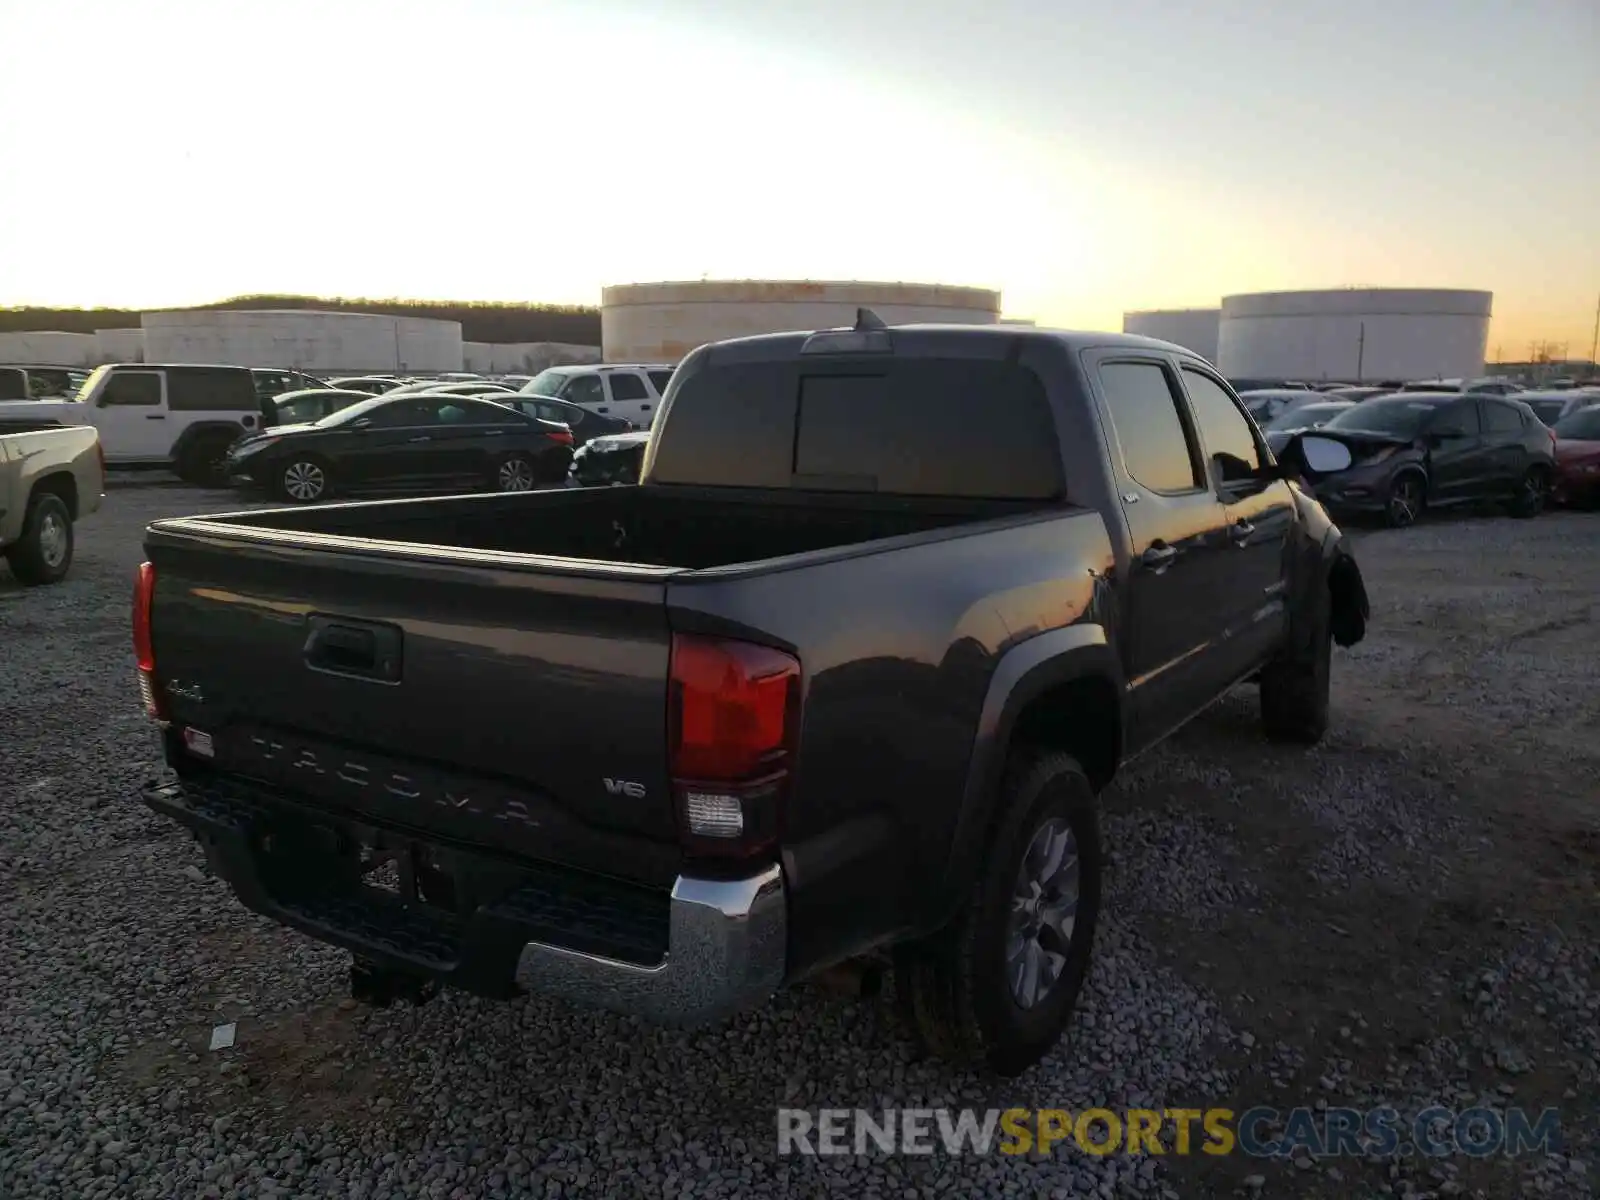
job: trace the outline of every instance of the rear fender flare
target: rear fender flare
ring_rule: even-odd
[[[954,824],[949,854],[936,892],[941,910],[934,924],[941,924],[966,900],[967,885],[981,862],[996,812],[996,793],[1005,769],[1010,740],[1020,714],[1031,701],[1052,688],[1081,679],[1097,679],[1110,683],[1120,702],[1125,693],[1121,665],[1103,626],[1083,623],[1041,633],[1016,645],[1001,656],[990,678],[977,727],[959,812]],[[1118,730],[1125,728],[1125,712],[1118,712]]]
[[[254,428],[248,429],[239,423],[219,420],[204,420],[190,425],[183,430],[172,446],[170,456],[173,462],[180,461],[189,448],[199,440],[225,434],[233,441],[257,430]]]

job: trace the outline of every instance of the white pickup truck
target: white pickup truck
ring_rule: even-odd
[[[74,542],[73,523],[97,510],[104,495],[105,467],[98,431],[91,426],[69,426],[0,435],[0,551],[8,562],[13,576],[23,585],[53,584],[65,577],[73,557]]]

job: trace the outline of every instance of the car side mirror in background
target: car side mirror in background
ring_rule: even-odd
[[[1353,464],[1353,456],[1349,447],[1344,442],[1327,437],[1310,434],[1297,439],[1300,455],[1308,470],[1316,474],[1333,474],[1347,469]]]
[[[351,430],[363,431],[371,427],[371,419],[366,417],[355,419],[350,425]]]

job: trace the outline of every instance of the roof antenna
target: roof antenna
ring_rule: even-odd
[[[856,322],[854,326],[854,331],[873,330],[887,330],[888,326],[878,315],[869,308],[858,306]]]

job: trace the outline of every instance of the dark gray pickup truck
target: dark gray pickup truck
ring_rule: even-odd
[[[1338,530],[1307,491],[1314,472],[1349,465],[1338,444],[1308,434],[1276,462],[1232,393],[1207,363],[1177,346],[1135,337],[982,327],[886,327],[865,311],[855,328],[717,342],[691,353],[673,376],[637,486],[346,504],[160,521],[149,527],[133,612],[140,685],[172,772],[144,790],[145,802],[192,829],[245,905],[352,953],[354,994],[377,1003],[450,985],[495,997],[532,989],[678,1023],[716,1019],[835,964],[892,954],[898,993],[934,1051],[1013,1074],[1046,1054],[1067,1023],[1090,958],[1103,871],[1096,797],[1120,766],[1240,682],[1258,680],[1266,735],[1315,742],[1327,724],[1330,645],[1359,641],[1369,613],[1363,582]]]

